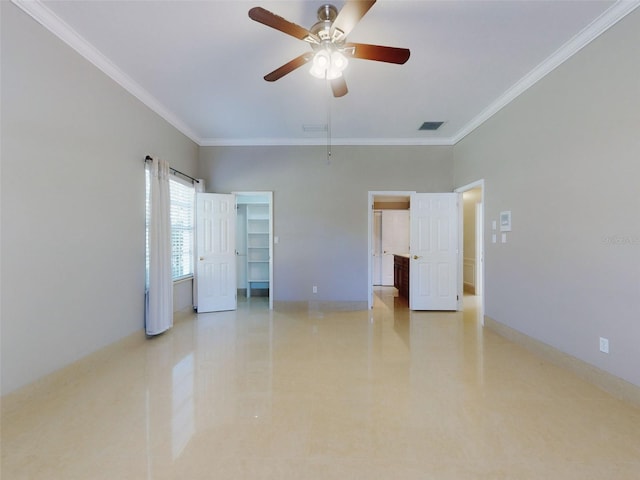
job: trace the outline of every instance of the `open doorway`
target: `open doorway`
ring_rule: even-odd
[[[378,192],[369,192],[369,250],[370,254],[368,284],[369,309],[373,306],[374,288],[390,290],[394,290],[394,295],[399,294],[393,285],[397,285],[396,272],[394,266],[394,254],[409,254],[409,215],[410,207],[411,191],[380,191]]]
[[[234,192],[236,197],[236,254],[237,288],[238,298],[268,297],[269,309],[273,309],[273,224],[272,220],[273,216],[272,192]]]
[[[463,293],[468,297],[472,296],[477,309],[480,322],[484,325],[484,220],[484,181],[480,180],[456,189],[457,193],[462,193],[463,204],[462,209],[462,216],[463,234],[459,258],[462,269]]]
[[[409,254],[409,197],[380,197],[374,197],[373,246],[373,286],[394,286],[394,265],[393,254]]]

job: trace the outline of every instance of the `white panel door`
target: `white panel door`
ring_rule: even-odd
[[[412,195],[411,201],[410,236],[410,310],[457,310],[458,300],[458,251],[458,193],[427,194],[418,193]]]
[[[235,194],[225,194],[198,193],[196,199],[196,240],[197,262],[196,266],[197,284],[198,313],[229,310],[237,309],[236,282],[236,223]]]
[[[382,210],[382,285],[389,286],[394,286],[394,254],[407,254],[409,250],[409,210]]]

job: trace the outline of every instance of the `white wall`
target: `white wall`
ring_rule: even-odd
[[[161,156],[185,173],[195,173],[197,164],[197,146],[152,112],[11,3],[0,1],[1,15],[2,178],[1,183],[1,264],[2,394],[7,393],[100,348],[143,328],[144,270],[144,156],[149,153]]]
[[[454,147],[456,187],[485,178],[485,312],[495,320],[640,386],[640,54],[640,10],[636,10],[541,81]],[[513,230],[508,236],[508,244],[490,244],[491,220],[497,220],[501,210],[511,210]],[[610,342],[610,355],[599,353],[599,336],[607,337]]]
[[[453,191],[451,147],[334,147],[331,164],[327,164],[325,147],[205,147],[200,149],[199,177],[204,178],[208,191],[222,193],[236,191],[269,190],[274,192],[274,235],[280,237],[274,251],[274,300],[281,301],[360,302],[366,307],[368,282],[368,248],[367,215],[368,191],[403,191],[438,192]],[[312,285],[318,285],[318,294],[312,294]]]

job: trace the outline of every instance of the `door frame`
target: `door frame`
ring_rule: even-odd
[[[484,326],[485,296],[486,284],[484,270],[485,247],[484,236],[484,227],[479,235],[476,228],[476,257],[481,256],[482,260],[479,265],[475,265],[478,269],[477,277],[479,277],[481,286],[480,297],[480,317],[481,325]],[[454,191],[462,195],[465,192],[479,187],[481,190],[480,202],[478,203],[483,223],[485,216],[485,183],[484,178],[456,188]],[[460,226],[459,237],[459,259],[459,289],[463,294],[463,251],[464,233],[463,228],[464,222],[463,205],[461,205],[461,212],[459,222]],[[478,245],[481,251],[478,253]]]
[[[367,295],[368,309],[373,309],[373,214],[374,196],[402,196],[411,197],[412,194],[417,193],[414,191],[368,191],[367,214],[368,221],[367,228],[367,236],[368,240],[367,257],[368,268],[367,283]]]
[[[273,310],[274,294],[274,279],[273,275],[274,265],[273,256],[274,258],[274,239],[273,230],[274,232],[273,223],[273,191],[233,191],[232,193],[236,195],[236,207],[238,204],[238,196],[250,196],[252,195],[268,197],[269,203],[269,282],[269,296],[268,300],[269,304],[269,309]],[[236,248],[237,246],[237,239],[236,241]]]

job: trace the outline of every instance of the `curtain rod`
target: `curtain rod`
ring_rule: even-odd
[[[201,182],[197,179],[190,176],[171,167],[169,167],[170,171],[176,174],[180,175],[189,179],[193,182],[199,183]],[[154,159],[150,156],[148,154],[145,158],[145,163],[153,160]]]

